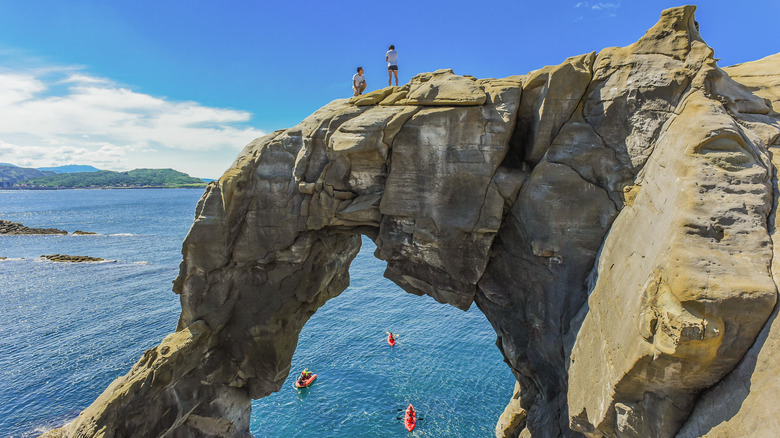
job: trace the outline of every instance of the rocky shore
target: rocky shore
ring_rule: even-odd
[[[34,228],[28,227],[20,223],[16,223],[8,220],[0,220],[0,235],[68,235],[67,231],[54,228]],[[43,255],[40,257],[57,262],[90,262],[105,261],[105,259],[86,256],[74,256],[62,254],[56,254],[52,255]],[[85,231],[76,230],[71,235],[94,235],[97,233]],[[0,260],[6,260],[8,257],[0,257]]]
[[[69,234],[68,231],[54,228],[34,228],[28,227],[20,223],[16,223],[8,220],[0,220],[0,235],[36,235],[57,234],[61,234],[65,235]],[[75,235],[95,235],[98,233],[86,231],[77,230],[70,234]]]
[[[31,228],[23,225],[23,224],[5,220],[0,220],[0,235],[29,235],[52,234],[63,234],[68,235],[67,231],[54,228]]]
[[[70,262],[74,263],[87,262],[92,262],[105,261],[105,259],[86,256],[75,256],[63,254],[55,254],[53,255],[43,255],[40,257],[56,262]]]

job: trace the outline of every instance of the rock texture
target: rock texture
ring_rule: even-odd
[[[58,262],[69,262],[74,263],[89,262],[93,262],[104,261],[106,259],[87,256],[77,256],[62,254],[55,254],[51,255],[42,255],[41,257],[51,261]]]
[[[361,233],[377,242],[376,256],[387,261],[386,276],[405,289],[466,310],[475,302],[495,328],[498,346],[517,379],[514,395],[495,430],[499,437],[648,437],[699,436],[769,435],[775,431],[772,400],[777,396],[775,349],[778,334],[771,313],[776,300],[775,222],[778,191],[774,150],[780,131],[770,81],[780,70],[763,59],[761,78],[746,86],[729,78],[695,28],[693,5],[663,11],[660,21],[634,45],[581,55],[528,74],[501,79],[478,79],[443,70],[417,75],[409,83],[330,103],[291,129],[274,132],[249,144],[220,180],[209,185],[197,208],[195,221],[183,245],[183,262],[173,290],[181,296],[182,310],[177,330],[143,356],[127,375],[114,381],[79,417],[50,436],[249,436],[250,401],[279,390],[287,375],[301,328],[320,306],[343,291],[349,283],[348,266],[359,250]],[[734,66],[746,84],[751,67]],[[765,390],[746,390],[746,382],[754,382]]]
[[[0,235],[14,235],[47,234],[68,234],[68,232],[66,231],[53,228],[33,228],[27,227],[22,224],[6,220],[0,220]]]
[[[768,56],[760,60],[736,65],[729,67],[723,69],[731,78],[744,85],[751,91],[757,95],[770,101],[775,113],[780,113],[780,53]]]
[[[780,362],[780,322],[777,318],[777,305],[756,340],[737,366],[731,373],[699,398],[693,411],[677,436],[684,438],[702,436],[720,437],[739,436],[773,436],[780,427],[777,404],[780,399],[780,380],[777,367]],[[770,100],[774,109],[773,117],[778,118],[780,98],[780,55],[773,55],[757,61],[723,69],[737,81],[745,85],[756,94]],[[777,254],[780,243],[776,234],[778,227],[777,204],[780,193],[777,182],[777,169],[780,164],[779,148],[780,142],[776,137],[768,152],[771,158],[773,173],[772,177],[773,197],[772,213],[769,218],[768,224],[772,241],[772,253]],[[775,283],[780,285],[780,262],[776,256],[772,258],[771,271]]]

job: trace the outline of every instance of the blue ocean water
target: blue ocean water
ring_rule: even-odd
[[[94,400],[113,379],[126,373],[142,354],[175,328],[180,308],[177,296],[170,291],[181,257],[181,243],[192,222],[195,205],[203,191],[194,189],[0,191],[0,218],[32,226],[97,232],[89,236],[0,236],[0,283],[0,436],[30,437],[69,421]],[[294,390],[292,373],[279,392],[253,403],[251,430],[256,437],[491,437],[497,419],[511,396],[514,380],[494,344],[496,335],[476,306],[466,312],[406,293],[382,276],[385,263],[373,257],[374,244],[364,237],[363,248],[351,267],[351,285],[343,294],[325,304],[303,328],[292,364],[294,372],[307,367],[319,375],[310,389]],[[55,253],[101,257],[112,261],[86,264],[65,264],[46,261],[38,256]],[[397,415],[412,402],[422,419],[413,433],[407,433]],[[392,349],[386,342],[386,330],[396,333],[399,341]]]

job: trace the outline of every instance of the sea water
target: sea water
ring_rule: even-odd
[[[0,217],[29,226],[89,231],[96,235],[0,236],[0,283],[0,437],[31,437],[69,421],[92,402],[114,378],[125,374],[144,352],[174,330],[180,310],[178,298],[170,289],[181,259],[181,243],[192,222],[195,206],[203,190],[191,189],[0,191]],[[475,306],[466,312],[406,293],[382,276],[385,263],[373,257],[374,243],[364,237],[362,250],[350,267],[351,285],[347,290],[321,307],[304,327],[292,363],[292,372],[280,391],[253,403],[251,430],[255,437],[491,437],[496,420],[511,396],[514,380],[494,344],[495,335],[486,319]],[[57,253],[105,258],[105,263],[54,263],[39,256]],[[408,434],[399,418],[409,402],[415,404],[421,420],[414,432]],[[305,367],[319,375],[312,387],[301,390],[293,388],[294,375]],[[387,330],[398,334],[397,345],[391,348],[385,340]]]

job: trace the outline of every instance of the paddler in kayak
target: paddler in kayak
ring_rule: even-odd
[[[405,413],[404,420],[406,429],[410,432],[415,428],[417,420],[417,415],[415,409],[410,403]]]
[[[312,373],[306,369],[304,369],[301,373],[298,380],[297,381],[300,386],[304,386],[306,381],[307,380],[311,377]]]

